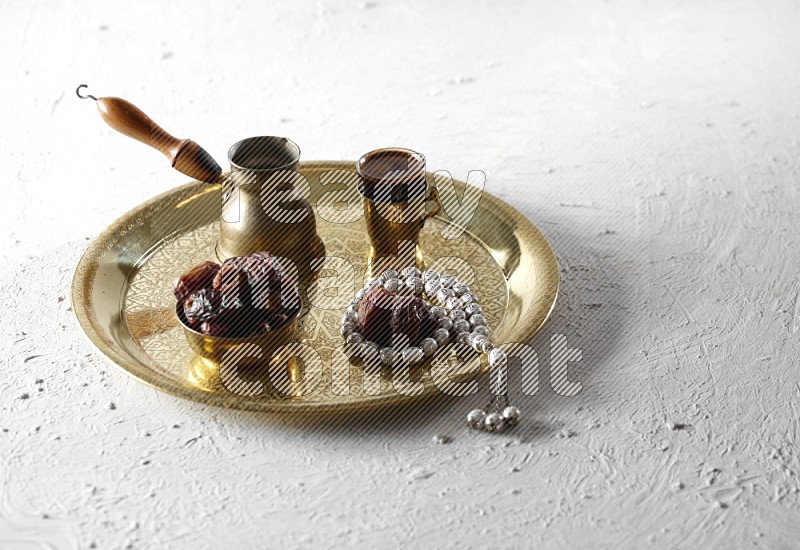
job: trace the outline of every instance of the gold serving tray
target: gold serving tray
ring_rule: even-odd
[[[423,368],[418,374],[425,387],[421,395],[409,396],[396,391],[389,378],[381,379],[380,392],[364,389],[362,367],[350,364],[349,392],[332,382],[331,367],[343,342],[338,332],[343,309],[321,309],[305,303],[295,339],[314,348],[322,359],[323,373],[320,383],[307,394],[289,397],[267,389],[253,396],[229,392],[216,370],[192,353],[176,317],[171,281],[191,267],[207,259],[217,260],[214,250],[219,229],[222,186],[195,182],[165,192],[122,216],[92,242],[77,266],[72,287],[73,310],[90,341],[109,360],[139,380],[171,394],[219,406],[279,413],[348,410],[391,404],[432,395],[439,391]],[[420,236],[420,247],[427,263],[441,272],[448,268],[478,294],[495,344],[530,341],[549,316],[558,294],[559,274],[556,258],[545,237],[525,216],[501,200],[485,192],[467,230],[455,239],[446,239],[441,232],[448,222],[446,213],[428,221]],[[338,285],[348,301],[362,285],[369,245],[363,218],[345,224],[329,222],[317,215],[318,232],[326,246],[326,255],[347,260],[355,267],[355,279],[350,287]],[[354,162],[318,161],[301,163],[300,170],[310,184],[310,201],[316,211],[320,197],[345,185],[320,183],[320,174],[334,170],[353,170]],[[454,182],[460,194],[466,183]],[[486,372],[483,364],[472,376]]]

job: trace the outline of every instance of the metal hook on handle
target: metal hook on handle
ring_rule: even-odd
[[[89,87],[85,84],[80,84],[76,89],[76,95],[81,99],[92,99],[96,101],[97,101],[97,98],[90,94],[82,95],[81,94],[81,89],[83,88],[87,88]]]

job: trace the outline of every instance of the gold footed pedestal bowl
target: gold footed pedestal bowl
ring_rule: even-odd
[[[358,289],[363,286],[370,245],[364,222],[362,200],[346,174],[353,172],[354,162],[318,161],[300,163],[299,172],[309,181],[309,201],[317,214],[317,231],[325,244],[327,258],[320,264],[316,279],[302,290],[303,308],[298,319],[277,340],[286,345],[273,364],[280,368],[239,370],[236,387],[226,384],[217,362],[196,352],[177,317],[171,282],[194,265],[216,259],[215,248],[218,240],[222,185],[193,182],[153,198],[120,218],[91,243],[76,269],[72,289],[73,310],[90,341],[109,360],[139,380],[171,394],[219,406],[279,413],[354,410],[428,397],[441,392],[424,368],[415,373],[425,389],[414,396],[397,390],[389,376],[366,380],[363,366],[347,361],[339,328],[341,317]],[[454,238],[445,203],[443,211],[427,221],[420,235],[419,245],[426,266],[455,275],[478,295],[495,344],[529,341],[547,320],[558,294],[559,276],[556,259],[545,237],[524,215],[490,193],[484,193],[467,229]],[[486,372],[483,364],[466,374],[468,379]],[[276,374],[286,385],[277,385],[270,376]],[[454,182],[460,194],[465,184]],[[429,172],[429,183],[439,184]]]

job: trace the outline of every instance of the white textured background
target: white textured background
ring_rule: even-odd
[[[800,488],[798,336],[800,325],[798,229],[800,129],[800,6],[788,1],[531,2],[303,1],[259,5],[202,1],[134,3],[5,0],[0,5],[0,174],[2,181],[0,456],[0,549],[149,548],[381,547],[694,548],[729,547],[797,548],[800,543]],[[472,168],[487,172],[487,188],[529,215],[551,239],[562,265],[563,289],[553,318],[533,344],[546,362],[548,336],[563,332],[585,357],[570,373],[584,385],[578,398],[557,397],[549,388],[519,401],[528,421],[515,432],[494,437],[466,430],[462,415],[484,398],[446,404],[392,421],[381,415],[324,419],[312,423],[219,410],[161,395],[121,374],[92,351],[71,315],[68,290],[73,270],[89,239],[141,201],[185,181],[158,154],[104,127],[91,103],[76,100],[74,88],[85,81],[93,94],[127,97],[178,136],[194,138],[222,162],[229,144],[250,134],[288,135],[302,146],[304,159],[352,159],[376,146],[403,145],[426,153],[431,169],[447,169],[462,180]],[[434,444],[434,434],[452,437],[450,444]]]

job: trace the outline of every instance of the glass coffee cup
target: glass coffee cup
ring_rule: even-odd
[[[363,199],[366,227],[370,242],[367,276],[371,277],[387,269],[401,270],[412,265],[423,270],[425,263],[418,245],[420,232],[428,218],[435,216],[442,210],[438,193],[435,187],[429,187],[426,178],[426,164],[424,155],[412,150],[400,148],[383,148],[366,153],[359,159],[356,167],[359,178],[358,189]]]

